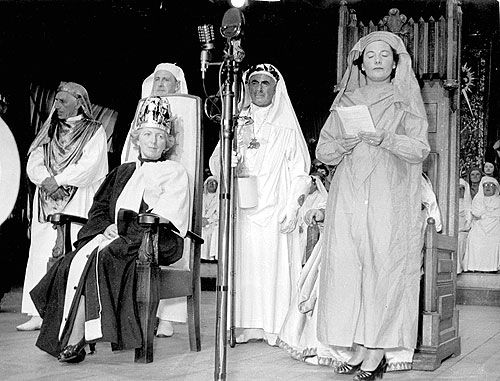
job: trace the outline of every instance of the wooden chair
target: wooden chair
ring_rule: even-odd
[[[451,356],[459,356],[461,351],[460,338],[458,334],[459,320],[459,311],[455,308],[456,300],[456,267],[458,242],[456,237],[436,233],[434,218],[429,218],[425,236],[424,261],[424,276],[420,293],[421,310],[419,318],[419,336],[418,347],[414,356],[413,363],[414,369],[433,371],[438,368],[443,360]]]
[[[176,118],[175,126],[177,146],[172,159],[181,162],[188,172],[191,197],[189,230],[184,243],[184,252],[181,260],[170,266],[158,266],[158,229],[162,222],[159,217],[149,213],[140,214],[138,222],[146,228],[136,263],[136,298],[143,337],[143,346],[135,350],[135,362],[148,363],[153,361],[154,328],[159,300],[187,296],[189,342],[191,351],[201,351],[200,324],[200,312],[199,307],[201,290],[200,279],[200,257],[202,240],[201,235],[201,223],[203,183],[202,178],[203,162],[201,123],[201,102],[199,97],[187,95],[168,95],[172,113]],[[75,239],[70,237],[70,223],[84,224],[87,219],[61,214],[54,214],[49,218],[59,233],[50,262],[72,250],[72,243]]]

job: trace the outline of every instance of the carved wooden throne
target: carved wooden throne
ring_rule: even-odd
[[[360,38],[376,30],[383,30],[393,32],[402,38],[412,58],[414,72],[422,85],[422,95],[427,113],[429,125],[428,135],[431,152],[423,167],[432,182],[442,214],[443,231],[441,235],[435,232],[433,220],[426,230],[424,257],[424,275],[421,290],[421,307],[419,319],[419,337],[412,368],[422,370],[433,370],[440,366],[442,360],[450,356],[460,355],[460,338],[458,334],[458,312],[456,308],[456,264],[458,208],[457,196],[458,176],[458,163],[459,87],[461,32],[461,9],[458,0],[446,0],[446,14],[428,18],[428,20],[408,18],[395,8],[389,10],[388,14],[377,20],[359,21],[355,11],[348,8],[348,1],[341,1],[339,12],[337,60],[337,83],[340,83],[347,66],[347,59],[349,51]]]

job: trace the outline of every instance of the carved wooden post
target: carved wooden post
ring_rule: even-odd
[[[136,298],[143,339],[142,347],[135,350],[135,362],[148,363],[153,361],[154,327],[156,320],[156,313],[159,302],[159,273],[160,271],[157,260],[157,245],[158,233],[157,235],[158,224],[153,227],[147,227],[139,251],[139,256],[136,262]]]
[[[347,25],[349,21],[349,13],[346,0],[342,0],[340,3],[339,16],[338,32],[337,63],[337,85],[341,82],[345,67],[344,63],[348,54],[346,37],[345,32]]]

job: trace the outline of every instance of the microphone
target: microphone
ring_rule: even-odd
[[[228,39],[234,39],[239,37],[242,33],[242,28],[244,24],[244,20],[243,13],[237,8],[229,8],[225,13],[223,17],[222,24],[220,30],[222,36]]]
[[[199,40],[201,44],[202,50],[200,56],[202,79],[204,79],[207,68],[211,59],[211,50],[214,49],[214,40],[215,38],[213,25],[209,24],[206,24],[198,26],[198,34]]]

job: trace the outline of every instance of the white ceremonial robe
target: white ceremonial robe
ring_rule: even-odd
[[[203,193],[203,217],[208,220],[208,225],[202,227],[202,238],[204,239],[204,243],[201,248],[201,259],[212,260],[218,258],[218,237],[219,201],[218,192],[212,193]]]
[[[258,149],[247,149],[242,152],[242,160],[250,176],[257,176],[257,206],[247,209],[237,208],[237,216],[235,226],[235,296],[234,317],[238,343],[263,338],[273,346],[287,313],[293,290],[297,283],[301,268],[302,257],[299,249],[298,228],[287,234],[281,233],[279,217],[286,208],[309,189],[309,172],[310,161],[304,138],[299,130],[271,124],[265,121],[266,108],[257,108],[256,114],[251,115],[255,123],[254,134],[260,145]],[[220,173],[220,145],[218,144],[210,160],[211,173]]]
[[[51,256],[57,234],[51,223],[39,223],[38,218],[38,188],[44,179],[51,176],[44,165],[43,147],[38,147],[29,156],[27,166],[27,173],[30,180],[37,186],[33,203],[33,209],[31,229],[31,242],[23,289],[22,305],[21,312],[34,316],[40,315],[34,305],[29,294],[31,290],[41,279],[46,274],[48,261]],[[107,140],[105,131],[101,126],[83,149],[82,157],[75,164],[71,164],[55,177],[58,185],[70,185],[78,187],[74,196],[64,209],[64,213],[86,218],[92,203],[94,195],[108,172],[107,149]],[[71,235],[74,240],[76,239],[80,226],[73,224]]]
[[[496,271],[500,269],[500,196],[497,195],[489,197],[484,197],[478,194],[472,201],[472,212],[473,218],[467,241],[466,250],[463,262],[463,271]]]

